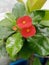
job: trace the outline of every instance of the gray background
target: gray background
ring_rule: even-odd
[[[0,0],[0,13],[4,12],[11,11],[12,8],[16,2],[16,0]]]

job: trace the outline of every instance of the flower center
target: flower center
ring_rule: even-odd
[[[26,21],[21,22],[24,24],[26,24]]]
[[[25,30],[28,32],[30,32],[30,29]]]

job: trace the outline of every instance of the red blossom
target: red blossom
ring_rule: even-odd
[[[21,30],[21,33],[23,37],[27,38],[31,36],[34,36],[36,32],[35,26],[32,25],[31,27],[25,28]]]
[[[27,16],[22,16],[24,17],[18,18],[16,25],[17,24],[19,28],[23,28],[30,27],[32,25],[32,21],[31,17]]]

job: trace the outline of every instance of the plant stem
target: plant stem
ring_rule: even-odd
[[[34,54],[32,54],[29,59],[28,61],[28,65],[32,65],[34,60]]]

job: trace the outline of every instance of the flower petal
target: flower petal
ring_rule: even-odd
[[[23,37],[27,38],[31,36],[34,36],[36,32],[35,26],[32,25],[31,27],[25,28],[21,30],[21,33]]]
[[[19,28],[23,28],[30,27],[32,25],[32,21],[31,17],[27,16],[22,16],[24,17],[18,18],[17,23],[17,24]]]

